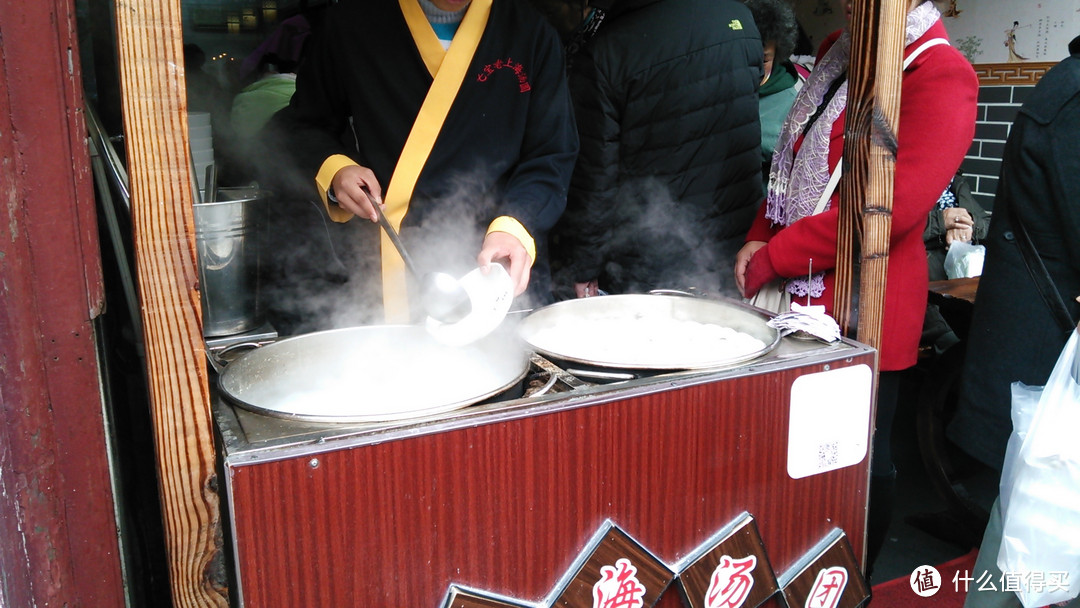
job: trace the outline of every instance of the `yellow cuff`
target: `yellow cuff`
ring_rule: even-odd
[[[340,223],[350,220],[353,216],[351,212],[335,204],[331,204],[326,193],[331,188],[333,178],[339,170],[347,166],[357,165],[357,163],[345,155],[336,154],[327,158],[320,167],[315,180],[322,201],[331,220]]]
[[[535,241],[524,227],[515,219],[509,216],[500,216],[491,223],[487,231],[487,235],[493,232],[504,232],[510,234],[519,240],[526,249],[531,260],[531,264],[536,262],[536,250]]]

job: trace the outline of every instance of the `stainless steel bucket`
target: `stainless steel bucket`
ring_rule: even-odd
[[[212,203],[199,203],[195,205],[196,250],[198,255],[203,317],[203,333],[204,337],[231,335],[255,329],[263,323],[264,311],[259,295],[260,250],[266,225],[268,192],[253,188],[219,188],[217,192],[217,201]]]

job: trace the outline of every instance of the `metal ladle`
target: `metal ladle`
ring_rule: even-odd
[[[379,224],[386,232],[405,263],[409,271],[420,283],[420,298],[425,311],[431,317],[443,323],[455,323],[461,320],[472,311],[471,300],[457,279],[444,272],[432,272],[421,275],[406,250],[397,232],[387,219],[377,203],[373,203]]]

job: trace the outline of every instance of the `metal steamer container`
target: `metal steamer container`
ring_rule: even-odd
[[[634,371],[708,370],[741,365],[762,357],[776,348],[781,338],[779,331],[766,324],[771,314],[731,298],[657,294],[624,294],[562,301],[537,310],[524,319],[519,329],[522,339],[537,352],[560,363],[573,365],[575,372],[604,377],[594,372],[614,372],[613,380]],[[599,357],[589,345],[613,337],[594,333],[593,328],[616,329],[619,336],[635,339],[642,327],[650,325],[662,327],[685,322],[730,329],[759,340],[760,346],[745,350],[729,350],[718,344],[713,348],[675,353],[637,349],[610,352]]]
[[[268,192],[253,188],[218,188],[215,202],[194,204],[194,214],[203,316],[203,336],[208,337],[225,336],[252,330],[260,326],[265,318],[260,295],[260,250],[266,225]]]

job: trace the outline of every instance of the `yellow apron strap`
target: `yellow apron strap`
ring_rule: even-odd
[[[394,171],[384,197],[385,216],[398,231],[407,211],[416,183],[433,147],[452,104],[461,86],[487,23],[492,0],[472,0],[449,49],[444,52],[420,7],[417,0],[398,0],[418,48],[429,70],[436,70],[432,84],[415,121]],[[404,262],[385,233],[381,240],[384,313],[386,323],[402,323],[410,320]]]

